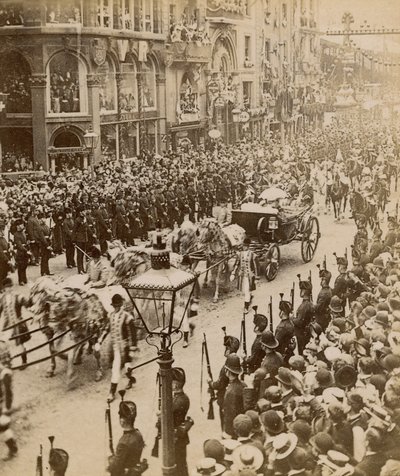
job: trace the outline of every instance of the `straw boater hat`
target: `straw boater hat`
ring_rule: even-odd
[[[273,447],[276,452],[276,459],[281,460],[286,458],[293,452],[297,445],[298,441],[298,437],[293,433],[282,433],[275,438],[273,442]]]
[[[236,448],[233,452],[232,456],[233,462],[233,467],[240,472],[242,470],[247,469],[251,469],[256,471],[263,465],[264,461],[264,457],[260,449],[250,444],[242,444]]]

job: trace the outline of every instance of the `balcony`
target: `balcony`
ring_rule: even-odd
[[[191,42],[180,42],[178,43],[173,43],[166,46],[164,54],[165,64],[168,66],[174,63],[208,63],[211,58],[212,49],[211,45],[203,45]]]
[[[242,19],[248,15],[248,4],[247,0],[207,0],[207,12],[206,14],[210,21],[228,23],[232,23],[238,20]]]

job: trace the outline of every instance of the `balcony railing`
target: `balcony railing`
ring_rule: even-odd
[[[173,43],[169,45],[166,49],[164,53],[166,57],[166,62],[170,64],[180,62],[208,63],[211,57],[211,45],[201,45],[191,42],[182,42],[178,43]]]

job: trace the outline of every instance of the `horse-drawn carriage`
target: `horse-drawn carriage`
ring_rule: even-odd
[[[306,263],[312,260],[316,251],[320,235],[320,231],[318,219],[312,215],[310,206],[300,209],[295,209],[288,207],[282,211],[270,206],[261,206],[253,203],[254,207],[249,207],[245,210],[232,210],[232,223],[236,224],[245,229],[247,235],[251,240],[250,248],[255,252],[258,257],[260,262],[265,261],[265,276],[268,281],[274,280],[278,273],[280,261],[280,246],[296,241],[301,241],[301,255],[304,262]]]

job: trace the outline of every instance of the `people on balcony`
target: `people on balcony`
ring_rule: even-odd
[[[50,94],[51,112],[56,114],[59,113],[63,113],[80,112],[80,105],[79,82],[78,75],[70,71],[63,72],[59,71],[52,73],[50,81]]]
[[[22,4],[14,4],[10,4],[2,5],[0,8],[0,27],[5,26],[15,26],[24,24],[24,19],[22,15]]]

